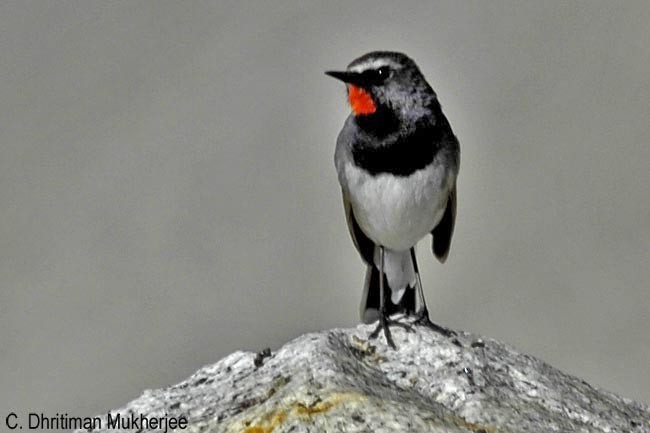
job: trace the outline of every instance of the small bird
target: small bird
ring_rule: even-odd
[[[443,113],[436,94],[426,80],[413,60],[399,52],[377,51],[365,54],[351,62],[345,71],[327,71],[326,74],[344,82],[347,87],[347,96],[351,112],[337,138],[335,160],[350,235],[367,268],[364,291],[361,306],[361,320],[366,323],[378,322],[373,338],[382,330],[389,345],[396,348],[388,325],[407,326],[389,318],[397,312],[416,316],[415,324],[427,326],[448,336],[453,332],[430,321],[415,255],[415,245],[427,234],[431,233],[433,253],[441,263],[447,259],[455,223],[457,198],[456,183],[460,159],[459,143]],[[416,290],[420,302],[416,306]]]

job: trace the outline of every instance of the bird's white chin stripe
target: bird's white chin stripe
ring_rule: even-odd
[[[391,293],[391,301],[395,304],[399,303],[406,289],[409,285],[415,287],[416,277],[409,250],[403,251],[396,251],[384,248],[384,270]],[[380,261],[379,248],[375,247],[374,260],[376,268],[381,270]]]

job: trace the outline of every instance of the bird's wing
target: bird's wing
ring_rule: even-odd
[[[374,252],[375,246],[374,242],[365,235],[358,224],[354,216],[351,204],[345,192],[342,191],[344,207],[349,231],[355,246],[366,264],[371,265],[374,263]]]
[[[441,220],[431,233],[433,237],[432,244],[433,252],[440,262],[444,263],[448,255],[455,224],[456,214],[456,204],[457,200],[456,193],[456,186],[455,182],[449,194],[445,211]]]

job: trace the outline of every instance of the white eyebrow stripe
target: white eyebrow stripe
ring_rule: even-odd
[[[369,61],[355,65],[351,66],[348,70],[352,72],[362,72],[366,70],[370,70],[377,69],[383,66],[389,66],[397,69],[401,68],[401,65],[388,59],[374,59]]]

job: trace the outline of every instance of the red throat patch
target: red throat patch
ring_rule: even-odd
[[[352,85],[348,84],[348,100],[352,110],[355,115],[368,115],[374,113],[376,110],[376,106],[370,94],[365,90],[359,87]]]

